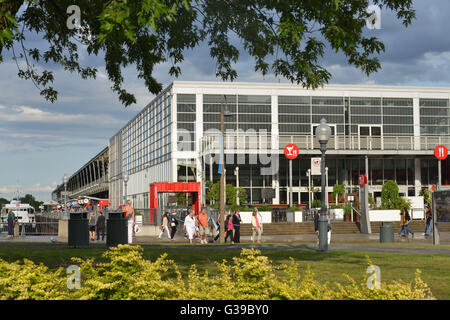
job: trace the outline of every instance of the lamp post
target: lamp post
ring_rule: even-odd
[[[122,176],[123,177],[124,185],[124,205],[126,205],[127,197],[127,183],[129,179],[129,177],[127,173],[125,171]]]
[[[328,231],[328,222],[326,216],[326,205],[325,201],[326,197],[326,189],[325,166],[325,157],[326,147],[331,135],[331,129],[324,118],[322,118],[319,125],[315,131],[315,135],[320,144],[320,150],[322,154],[321,159],[321,213],[319,219],[319,250],[323,251],[327,251],[328,249],[327,235]]]
[[[221,168],[220,172],[221,176],[220,175],[219,208],[219,215],[220,231],[220,235],[219,239],[220,243],[224,243],[225,237],[224,227],[225,205],[225,177],[224,170],[225,172],[224,140],[224,116],[231,116],[231,114],[227,107],[226,97],[224,94],[225,105],[221,106],[220,120],[221,142],[221,157],[220,162]]]
[[[67,220],[68,220],[67,211],[67,186],[68,178],[66,174],[65,173],[63,178],[64,188],[64,218],[62,219]]]

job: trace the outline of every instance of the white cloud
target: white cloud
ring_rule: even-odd
[[[28,194],[32,194],[40,192],[51,192],[56,188],[53,186],[41,186],[39,183],[28,186],[13,185],[5,186],[0,186],[0,193],[7,194],[17,194],[17,192],[20,192],[21,196],[28,193]]]
[[[0,105],[0,119],[5,122],[52,123],[61,123],[92,122],[93,116],[89,114],[68,114],[44,111],[36,107],[24,106],[16,106],[8,107]],[[97,115],[95,119],[96,126],[100,124],[111,126],[117,126],[123,123],[112,116],[103,114],[104,115]]]

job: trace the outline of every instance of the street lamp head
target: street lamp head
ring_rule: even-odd
[[[127,183],[129,179],[129,177],[127,173],[125,171],[123,174],[123,179],[125,183]]]
[[[221,113],[226,117],[228,116],[232,116],[232,115],[227,105],[223,105],[221,109]]]
[[[68,178],[66,174],[64,174],[63,181],[64,184],[67,184],[68,180]]]
[[[322,118],[320,122],[320,125],[316,128],[315,133],[316,138],[319,142],[323,143],[327,143],[331,136],[331,129],[329,125],[327,123],[325,118]]]

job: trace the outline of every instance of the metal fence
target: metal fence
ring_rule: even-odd
[[[45,235],[52,236],[58,236],[58,219],[50,218],[36,215],[35,222],[31,223],[24,223],[18,222],[19,232],[19,236],[34,236],[32,235],[41,236]],[[8,224],[3,222],[0,226],[1,232],[8,232]]]

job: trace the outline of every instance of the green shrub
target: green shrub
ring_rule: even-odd
[[[120,245],[107,251],[102,256],[107,262],[96,262],[92,259],[83,260],[79,258],[71,258],[75,263],[79,264],[81,272],[81,288],[77,290],[69,290],[66,285],[68,277],[62,268],[53,271],[42,265],[36,265],[31,261],[25,259],[23,264],[18,262],[10,263],[0,260],[0,299],[82,299],[97,300],[110,299],[199,300],[213,299],[218,300],[246,300],[291,299],[297,300],[326,299],[372,299],[413,300],[434,299],[430,290],[420,277],[420,271],[416,272],[415,280],[411,283],[396,281],[389,283],[383,282],[380,289],[369,289],[366,284],[367,274],[359,284],[347,275],[347,283],[331,285],[318,283],[309,267],[301,272],[298,264],[291,258],[289,263],[277,266],[259,251],[252,249],[242,249],[240,256],[233,258],[231,262],[225,260],[215,263],[218,269],[217,275],[211,276],[207,272],[200,274],[195,265],[191,266],[188,276],[184,278],[175,262],[167,259],[167,253],[152,262],[143,258],[143,250],[140,246]],[[367,264],[371,265],[370,259]]]
[[[399,200],[400,198],[399,193],[399,189],[397,183],[391,180],[382,185],[381,200],[381,208],[386,209],[397,209]]]
[[[262,206],[258,208],[258,211],[265,211],[270,212],[271,210],[270,206],[266,205],[262,205]]]
[[[299,206],[295,206],[295,205],[289,208],[290,213],[291,212],[296,212],[301,211],[301,208]]]
[[[331,209],[343,209],[344,207],[344,205],[331,205]]]
[[[321,208],[321,204],[322,204],[320,199],[314,199],[312,202],[312,208]]]

